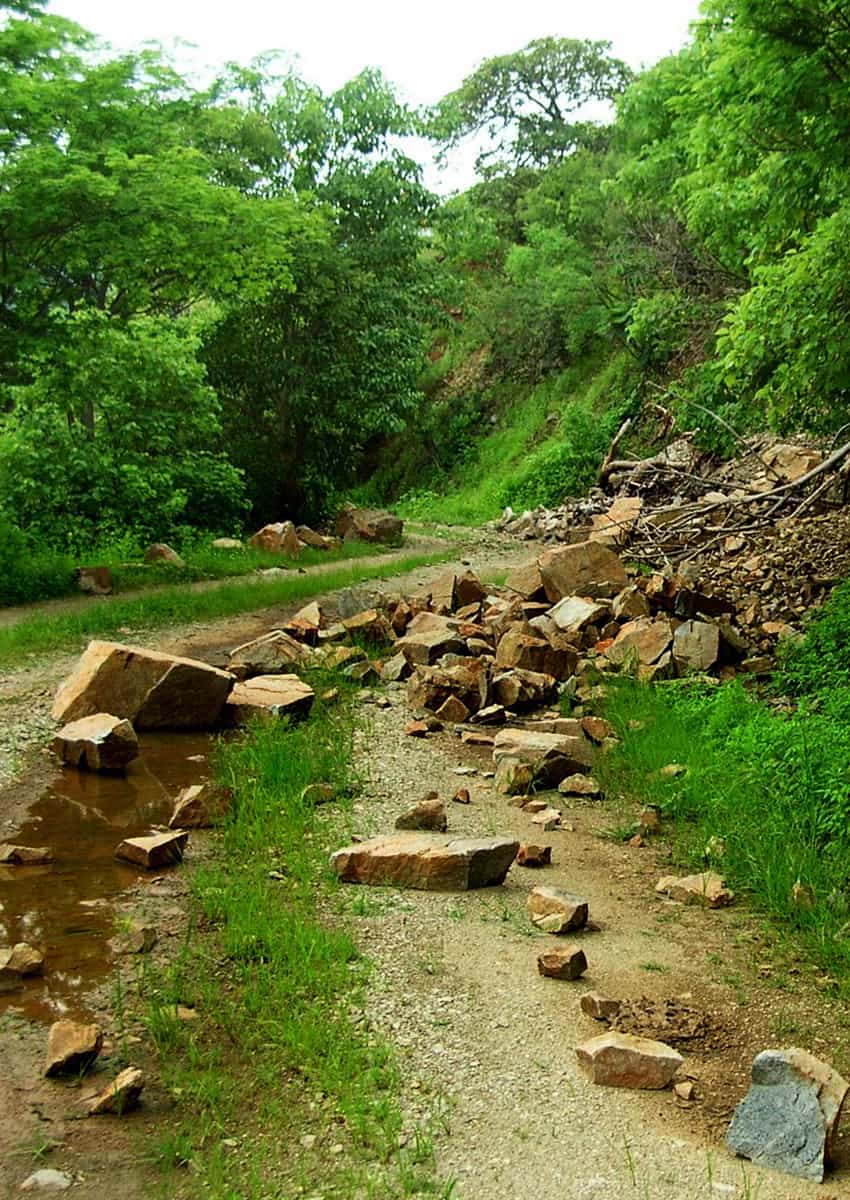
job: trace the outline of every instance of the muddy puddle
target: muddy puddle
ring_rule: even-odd
[[[177,790],[209,776],[208,760],[215,742],[209,734],[141,734],[139,756],[123,775],[104,775],[57,766],[56,775],[40,798],[30,806],[25,822],[5,839],[22,845],[49,846],[55,860],[49,867],[0,867],[0,945],[27,942],[41,949],[45,956],[44,976],[26,980],[24,989],[0,995],[0,1015],[11,1009],[33,1020],[51,1022],[65,1016],[84,1020],[93,1016],[86,1005],[86,994],[111,976],[113,959],[109,943],[120,927],[113,904],[121,893],[136,886],[147,874],[113,857],[119,841],[148,832],[153,824],[167,824]]]

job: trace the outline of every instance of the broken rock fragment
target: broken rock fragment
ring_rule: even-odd
[[[673,637],[673,658],[679,673],[683,674],[689,671],[706,672],[716,663],[719,654],[720,634],[718,626],[697,620],[688,620],[678,626]]]
[[[539,845],[532,843],[527,843],[520,846],[516,860],[518,865],[533,868],[539,868],[550,865],[552,849],[551,845]]]
[[[608,997],[596,992],[588,992],[581,997],[580,1006],[583,1013],[595,1020],[604,1021],[610,1021],[617,1017],[622,1002],[614,998]]]
[[[138,740],[130,721],[105,713],[97,713],[66,724],[54,737],[52,746],[54,752],[60,760],[71,765],[97,771],[123,771],[139,754]]]
[[[553,604],[565,597],[578,595],[593,598],[612,597],[622,590],[628,583],[626,572],[620,560],[612,550],[598,542],[586,541],[546,551],[538,558],[538,565],[546,596]]]
[[[103,1043],[103,1034],[96,1025],[84,1025],[68,1020],[60,1020],[52,1025],[49,1032],[47,1054],[44,1070],[45,1076],[50,1077],[63,1074],[80,1074],[91,1066],[99,1054]]]
[[[539,972],[542,976],[562,980],[575,980],[579,978],[586,972],[588,965],[584,950],[565,947],[552,949],[539,955],[537,962]]]
[[[593,1038],[575,1048],[579,1064],[592,1082],[602,1086],[657,1090],[667,1086],[684,1060],[677,1051],[661,1042],[612,1031]]]
[[[375,885],[393,885],[421,890],[458,891],[501,884],[516,856],[519,842],[503,837],[479,838],[454,838],[450,836],[415,834],[398,834],[394,836],[379,837],[345,847],[332,855],[331,864],[342,881]]]
[[[240,679],[258,675],[266,675],[290,671],[294,667],[304,665],[310,661],[311,655],[310,650],[303,644],[282,630],[276,630],[268,634],[238,647],[229,654],[229,669]]]
[[[92,1116],[110,1113],[120,1115],[137,1107],[144,1087],[143,1073],[139,1068],[129,1067],[118,1074],[112,1082],[95,1097],[85,1102],[88,1114]]]
[[[153,869],[177,864],[182,861],[184,849],[188,840],[188,833],[179,829],[169,833],[164,833],[126,839],[120,843],[115,852],[116,857],[148,869]]]
[[[27,847],[14,844],[5,844],[0,844],[0,864],[5,865],[28,866],[38,866],[51,864],[54,860],[52,853],[48,847]]]
[[[705,872],[683,877],[667,876],[662,878],[656,886],[656,893],[668,895],[671,899],[684,903],[698,903],[710,908],[717,908],[729,905],[734,900],[734,893],[726,887],[723,878],[712,872]]]
[[[588,918],[588,903],[586,899],[559,889],[541,886],[533,889],[527,900],[527,907],[533,924],[543,931],[561,935],[585,926]]]
[[[436,832],[445,832],[447,825],[447,817],[444,803],[437,797],[436,793],[430,793],[410,810],[398,817],[395,823],[396,830],[424,830]]]
[[[726,1143],[733,1152],[756,1163],[819,1183],[823,1180],[825,1168],[830,1159],[831,1146],[849,1084],[828,1065],[802,1050],[790,1048],[762,1052],[753,1061],[750,1091],[736,1109],[726,1136]]]
[[[26,943],[18,943],[11,947],[0,947],[0,993],[16,990],[23,986],[23,979],[43,973],[44,957],[40,951]]]
[[[205,828],[218,824],[225,814],[233,795],[229,788],[222,788],[209,781],[204,783],[184,788],[178,793],[169,826],[172,829]]]
[[[305,717],[312,707],[315,697],[314,689],[294,674],[277,675],[257,676],[236,684],[228,698],[226,708],[231,720],[237,724],[242,724],[260,712],[275,717]]]

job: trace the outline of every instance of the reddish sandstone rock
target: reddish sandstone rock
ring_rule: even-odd
[[[27,943],[20,942],[11,947],[0,947],[0,993],[17,990],[23,986],[23,979],[43,973],[44,957],[40,951]]]
[[[52,711],[55,720],[66,722],[104,712],[130,720],[136,728],[210,728],[218,723],[234,679],[232,675],[201,662],[113,642],[91,641],[72,674],[58,689]]]
[[[38,866],[50,864],[54,861],[53,855],[48,847],[28,847],[5,843],[0,845],[0,864],[20,866]]]
[[[164,833],[126,839],[115,849],[116,857],[148,869],[156,869],[166,866],[175,865],[182,861],[184,850],[188,840],[188,834],[180,829],[169,833]]]
[[[267,675],[291,671],[293,667],[302,666],[311,660],[311,651],[299,641],[282,630],[276,630],[259,638],[235,648],[229,655],[229,669],[240,679],[258,675]]]
[[[518,711],[535,708],[552,700],[557,695],[557,682],[553,676],[519,669],[513,669],[494,676],[492,683],[492,699],[501,707]]]
[[[89,1116],[94,1116],[108,1113],[120,1115],[125,1112],[131,1111],[137,1107],[144,1087],[143,1073],[139,1068],[129,1067],[119,1073],[111,1083],[93,1098],[84,1102]]]
[[[185,568],[185,562],[177,552],[167,544],[163,543],[154,543],[147,548],[144,553],[144,561],[149,564],[162,563],[173,566],[177,568]]]
[[[588,716],[581,719],[581,728],[587,737],[600,745],[607,737],[613,736],[615,732],[613,726],[606,720],[602,718],[594,716]]]
[[[300,551],[300,544],[294,525],[290,520],[266,525],[249,538],[249,544],[254,548],[269,553],[278,553],[293,557],[297,557]]]
[[[603,1086],[655,1090],[666,1088],[684,1060],[673,1048],[661,1042],[612,1031],[593,1038],[576,1048],[579,1065],[593,1082]]]
[[[577,650],[565,641],[553,641],[537,636],[533,627],[518,623],[510,628],[499,640],[496,655],[496,666],[502,670],[516,668],[552,676],[557,679],[565,679],[574,673],[579,657]]]
[[[648,617],[640,617],[624,625],[605,654],[610,661],[619,664],[632,660],[638,665],[649,666],[656,663],[671,648],[673,637],[673,629],[669,619],[662,617],[653,620]]]
[[[351,637],[373,644],[385,643],[392,640],[392,633],[389,623],[385,617],[373,608],[357,613],[350,617],[343,619],[342,624]]]
[[[105,566],[94,566],[92,567],[79,567],[75,573],[75,580],[80,591],[86,594],[101,596],[111,594],[113,587],[111,570]]]
[[[534,781],[545,787],[556,787],[566,777],[590,766],[591,752],[590,745],[586,738],[529,730],[508,728],[497,733],[494,740],[494,757],[498,782],[500,769],[506,760],[528,765],[532,770]]]
[[[712,872],[704,872],[697,874],[683,877],[667,876],[662,878],[656,886],[656,893],[668,895],[671,899],[686,903],[701,904],[709,908],[725,907],[734,901],[734,893],[726,887],[723,878]]]
[[[303,717],[309,713],[315,698],[314,690],[296,675],[270,675],[255,677],[235,685],[227,701],[226,710],[231,720],[240,725],[260,712],[275,717]]]
[[[533,924],[546,932],[557,934],[563,934],[582,927],[588,922],[588,903],[586,899],[558,889],[549,887],[535,887],[527,898],[527,907]]]
[[[336,534],[346,541],[360,541],[390,544],[400,542],[403,535],[403,522],[396,516],[386,511],[363,509],[357,509],[348,504],[338,516],[336,522]]]
[[[410,810],[398,817],[395,823],[395,828],[399,830],[416,830],[438,832],[445,832],[447,828],[447,817],[444,803],[439,800],[436,793],[430,793]]]
[[[535,600],[542,599],[544,595],[543,582],[539,568],[536,562],[531,562],[510,572],[505,581],[505,586],[527,600]]]
[[[464,890],[501,884],[516,856],[518,842],[505,838],[455,838],[448,836],[413,834],[400,834],[393,836],[379,837],[343,848],[331,856],[331,863],[342,881],[376,885],[392,885],[422,890],[449,891]]]
[[[591,527],[590,540],[615,548],[626,544],[636,525],[642,511],[642,499],[637,496],[624,496],[616,499],[606,513],[593,516]]]
[[[628,581],[624,567],[615,553],[597,542],[587,541],[546,551],[538,558],[538,565],[546,596],[553,604],[565,597],[578,595],[592,598],[612,597],[625,587]]]
[[[541,868],[551,864],[552,847],[548,845],[543,846],[532,843],[527,843],[520,846],[517,856],[517,865],[533,868]]]
[[[417,629],[418,616],[412,623],[405,636],[399,639],[395,648],[402,653],[410,665],[432,665],[445,654],[452,653],[462,655],[466,653],[466,645],[458,633],[454,622],[439,618],[438,614],[426,614],[441,621],[439,625],[434,623],[420,624]]]
[[[537,961],[539,973],[545,977],[573,981],[581,977],[586,971],[588,966],[586,957],[583,950],[565,947],[553,949],[540,954]]]
[[[105,713],[97,713],[68,723],[54,736],[52,747],[54,752],[62,761],[71,765],[96,771],[123,771],[139,754],[138,740],[131,724],[128,720]]]
[[[611,1021],[618,1015],[621,1005],[619,1000],[605,996],[596,992],[589,992],[581,997],[580,1006],[583,1013],[595,1020],[604,1021]]]
[[[183,788],[178,794],[169,824],[170,829],[182,829],[210,827],[217,824],[223,819],[232,798],[231,788],[222,788],[208,780],[204,783]]]
[[[80,1074],[91,1066],[99,1054],[103,1044],[103,1036],[97,1025],[82,1025],[69,1020],[60,1020],[52,1025],[49,1032],[47,1055],[44,1070],[45,1076],[50,1077],[63,1074]]]
[[[452,724],[458,724],[467,721],[470,715],[469,709],[457,696],[449,696],[444,702],[436,711],[437,718],[441,721]]]

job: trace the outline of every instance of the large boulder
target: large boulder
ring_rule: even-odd
[[[290,557],[298,557],[301,547],[294,525],[290,520],[266,525],[249,538],[249,545],[255,549],[270,553],[284,554]]]
[[[509,770],[509,764],[523,763],[531,768],[533,780],[539,786],[555,788],[567,776],[582,772],[591,766],[593,750],[585,737],[510,728],[501,731],[495,735],[493,756],[496,767],[496,788],[505,792],[505,781],[513,774]]]
[[[575,672],[579,655],[577,650],[566,641],[557,637],[551,639],[535,636],[537,630],[523,623],[518,623],[508,629],[499,641],[496,654],[496,667],[502,669],[517,668],[551,676],[560,680],[566,679]]]
[[[360,509],[347,505],[338,516],[336,522],[336,534],[346,541],[361,541],[388,544],[393,544],[401,541],[403,534],[403,521],[389,512],[376,510]]]
[[[52,711],[55,720],[66,722],[100,713],[130,720],[136,728],[212,728],[219,722],[234,679],[233,675],[198,661],[113,642],[91,641],[72,674],[58,689]]]
[[[162,563],[179,568],[185,568],[185,562],[182,558],[172,547],[165,543],[154,543],[147,548],[144,553],[144,561],[148,564]]]
[[[829,1162],[832,1144],[849,1084],[831,1067],[799,1048],[762,1051],[753,1061],[751,1090],[736,1109],[726,1136],[726,1144],[733,1152],[758,1164],[819,1183],[823,1181],[825,1166]]]
[[[625,587],[628,581],[625,569],[617,555],[607,547],[597,542],[586,541],[545,551],[537,561],[546,596],[553,604],[565,597],[578,595],[592,598],[613,597]]]
[[[517,854],[519,843],[504,837],[466,838],[412,833],[378,837],[345,847],[332,855],[331,863],[342,882],[396,886],[435,891],[458,891],[501,884]]]
[[[72,765],[98,771],[121,771],[140,754],[138,741],[132,725],[128,720],[105,713],[97,713],[66,724],[53,738],[53,751],[62,761]]]
[[[314,690],[297,676],[290,674],[256,676],[248,680],[237,683],[231,692],[226,705],[226,710],[231,720],[238,725],[243,723],[260,712],[275,717],[300,717],[309,714],[315,698]]]

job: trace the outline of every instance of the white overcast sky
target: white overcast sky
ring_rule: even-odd
[[[517,50],[534,38],[545,36],[603,39],[612,42],[612,52],[636,68],[651,63],[685,43],[690,22],[698,16],[699,0],[505,0],[430,0],[426,5],[392,0],[159,0],[55,0],[49,7],[99,35],[118,50],[132,49],[147,41],[159,41],[169,47],[178,39],[194,47],[179,49],[178,58],[184,67],[214,68],[228,61],[246,62],[264,51],[279,50],[296,59],[300,74],[326,91],[333,90],[367,66],[378,67],[412,105],[432,103],[457,86],[483,59]],[[442,182],[429,169],[428,181],[442,190],[472,182],[468,155]]]

